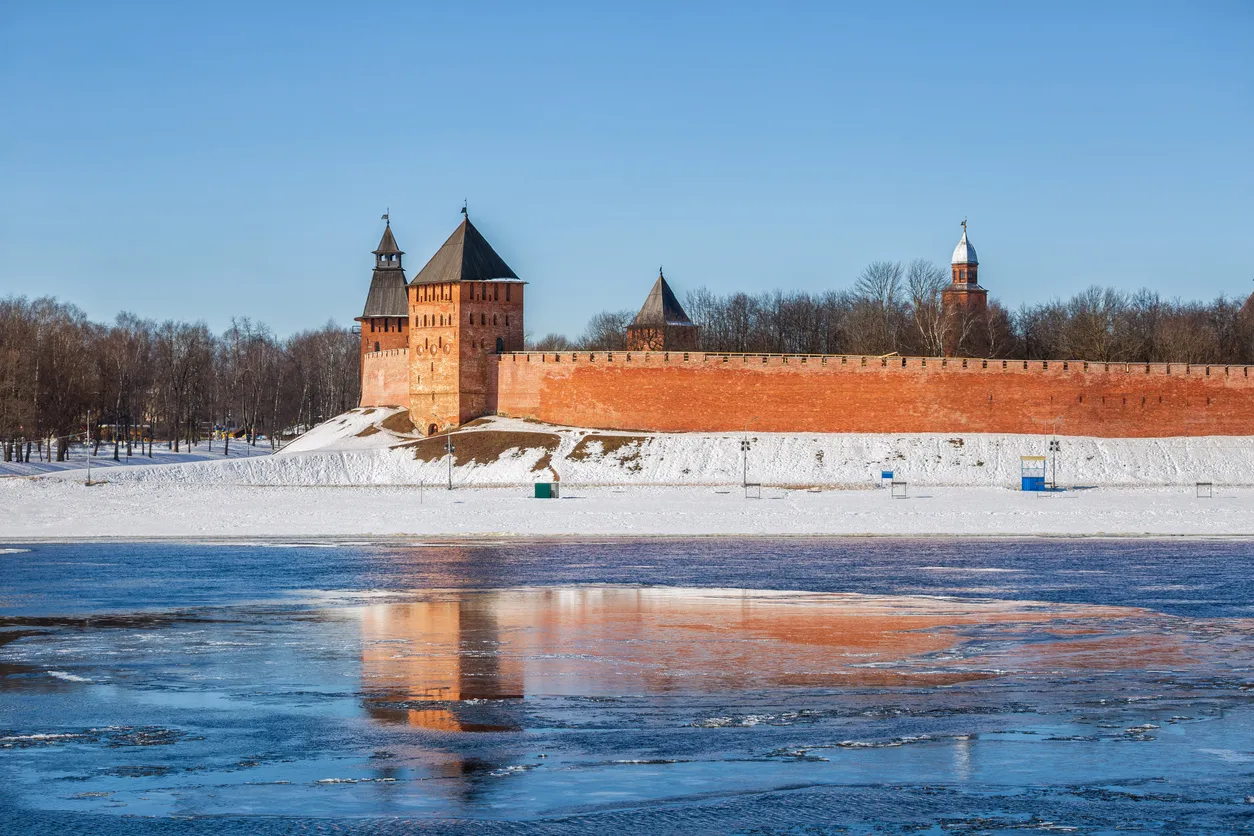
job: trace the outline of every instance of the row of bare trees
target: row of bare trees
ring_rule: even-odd
[[[1254,364],[1254,306],[1222,296],[1208,303],[1166,299],[1147,289],[1133,294],[1096,286],[1067,299],[1023,306],[1013,313],[991,299],[986,312],[977,316],[944,309],[941,293],[950,285],[949,270],[922,259],[907,263],[878,261],[864,269],[850,290],[813,293],[779,291],[718,295],[702,286],[686,294],[684,309],[700,328],[699,350],[720,352],[879,355],[894,353],[928,356],[954,355],[1023,359],[1081,359],[1097,361]],[[634,317],[634,310],[598,313],[576,340],[553,333],[531,343],[534,350],[619,350],[625,347],[626,329]]]
[[[123,447],[130,455],[134,446],[163,442],[176,451],[201,439],[216,426],[251,442],[322,421],[356,405],[359,397],[358,337],[333,323],[280,340],[267,327],[246,318],[235,319],[222,335],[215,334],[202,322],[153,322],[123,312],[110,324],[92,323],[78,307],[49,298],[0,298],[0,442],[5,460],[28,460],[31,453],[64,459],[70,439],[112,442],[115,457]]]

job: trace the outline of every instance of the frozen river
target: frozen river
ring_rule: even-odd
[[[0,555],[0,831],[40,833],[402,833],[743,832],[747,833],[1238,832],[1254,828],[1254,544],[1240,540],[1018,540],[723,539],[437,543],[130,543],[20,544]]]

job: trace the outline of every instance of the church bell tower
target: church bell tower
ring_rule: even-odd
[[[951,261],[951,286],[942,291],[942,301],[944,309],[949,313],[980,314],[987,309],[987,290],[980,286],[978,280],[978,261],[975,249],[968,239],[966,219],[962,223],[963,231],[962,236],[955,249]]]

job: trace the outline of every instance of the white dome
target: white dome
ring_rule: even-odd
[[[954,251],[951,264],[978,264],[976,252],[974,248],[968,240],[965,228],[961,239]]]

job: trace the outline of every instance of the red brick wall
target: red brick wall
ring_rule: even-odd
[[[408,290],[410,315],[412,321],[409,396],[411,420],[426,433],[437,432],[495,411],[494,390],[489,384],[489,367],[495,367],[498,338],[504,351],[520,351],[523,346],[523,284],[518,282],[460,282],[411,285]]]
[[[364,354],[362,358],[362,391],[360,405],[364,407],[375,406],[401,406],[409,404],[409,369],[408,350],[402,348]]]
[[[383,351],[400,348],[406,348],[408,344],[408,322],[406,318],[390,317],[380,317],[378,318],[358,318],[357,321],[361,328],[361,352],[363,356],[376,350],[375,343],[379,344],[377,350]]]
[[[574,426],[662,431],[736,431],[746,426],[761,431],[828,432],[969,432],[1040,433],[1045,421],[1061,416],[1060,433],[1106,437],[1155,437],[1213,435],[1254,435],[1254,378],[1250,367],[1120,364],[1049,361],[984,361],[963,359],[767,356],[684,353],[511,353],[500,358],[494,383],[499,414]]]

